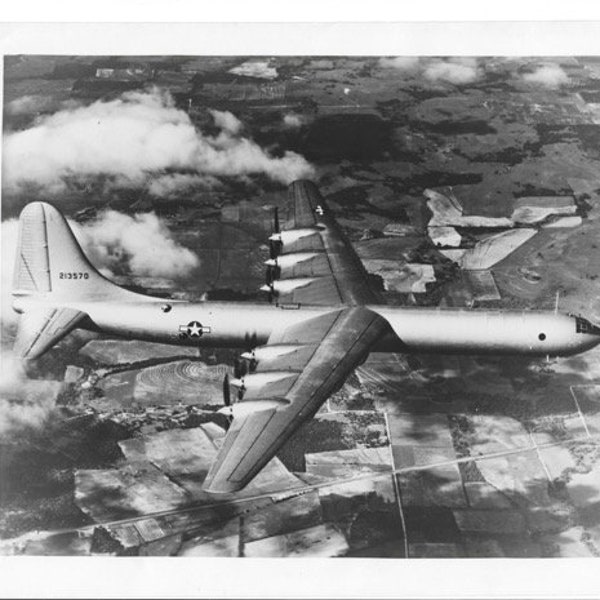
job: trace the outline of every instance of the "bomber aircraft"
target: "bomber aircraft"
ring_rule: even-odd
[[[368,356],[369,352],[491,354],[558,356],[579,353],[600,344],[600,329],[580,316],[538,311],[499,311],[385,306],[346,236],[334,220],[314,182],[300,180],[289,185],[287,201],[275,212],[265,290],[272,302],[254,303],[166,300],[128,291],[105,278],[87,260],[62,214],[49,203],[32,202],[21,212],[12,306],[21,316],[14,350],[23,359],[35,359],[76,327],[127,338],[190,346],[246,348],[234,378],[224,380],[224,411],[230,416],[230,426],[203,486],[210,493],[232,493],[247,485],[303,423],[312,418],[322,404]]]

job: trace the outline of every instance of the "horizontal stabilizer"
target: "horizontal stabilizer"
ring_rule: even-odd
[[[30,310],[20,316],[17,336],[14,347],[14,351],[17,357],[24,359],[33,359],[38,357],[64,337],[77,326],[82,319],[87,316],[84,312],[68,308],[53,308],[49,307]]]

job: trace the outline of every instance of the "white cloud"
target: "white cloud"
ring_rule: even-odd
[[[468,57],[431,58],[423,57],[399,56],[401,57],[383,58],[379,59],[379,66],[386,69],[393,69],[401,71],[410,76],[420,75],[432,82],[443,81],[458,85],[470,83],[480,78],[483,72],[475,58]]]
[[[148,185],[148,191],[151,195],[162,198],[166,198],[173,197],[192,188],[205,189],[213,189],[221,184],[219,180],[212,176],[181,173],[173,173],[175,174],[161,175],[151,181]]]
[[[236,75],[266,79],[275,79],[278,75],[276,68],[269,65],[269,61],[251,60],[243,63],[229,70],[229,72]]]
[[[15,402],[0,398],[0,435],[4,436],[21,431],[26,428],[32,428],[39,429],[45,423],[52,412],[55,405],[53,400],[40,398],[35,401],[24,401]],[[21,386],[26,385],[21,382]]]
[[[284,115],[283,120],[285,126],[291,128],[299,128],[304,125],[305,121],[304,117],[295,113],[291,113]]]
[[[418,69],[420,65],[420,58],[411,56],[400,56],[396,57],[384,57],[379,59],[379,66],[383,68],[389,68],[401,70],[410,71]]]
[[[105,212],[97,219],[89,223],[73,225],[73,230],[94,265],[111,273],[118,267],[124,267],[136,276],[179,278],[187,275],[200,264],[198,256],[188,249],[178,244],[173,238],[162,220],[153,213],[144,213],[131,216],[116,211],[110,210]]]
[[[186,113],[176,107],[170,95],[156,89],[149,92],[129,92],[114,100],[95,102],[91,105],[65,109],[38,119],[30,129],[6,134],[4,141],[4,185],[12,191],[29,182],[57,191],[64,187],[65,177],[87,177],[107,175],[141,185],[158,172],[182,170],[216,176],[238,176],[261,174],[284,184],[311,175],[313,170],[307,161],[297,153],[287,151],[280,157],[275,157],[252,141],[239,135],[241,124],[232,113],[213,111],[214,122],[222,131],[216,136],[205,135],[195,127]]]
[[[243,127],[242,122],[230,112],[228,111],[209,110],[209,111],[213,118],[216,126],[223,130],[225,132],[234,135],[238,135]]]
[[[522,78],[525,82],[550,88],[557,88],[570,82],[569,77],[559,65],[544,65],[537,68],[532,72],[523,74]]]
[[[37,379],[27,379],[22,361],[14,357],[13,352],[3,349],[0,355],[0,435],[6,437],[12,434],[18,434],[25,429],[36,428],[41,428],[51,415],[55,407],[55,400],[60,387],[57,382]]]
[[[462,85],[476,81],[481,75],[476,59],[468,57],[457,57],[445,60],[435,59],[428,63],[423,72],[424,77],[432,81],[445,81],[457,85]]]
[[[45,110],[56,105],[56,103],[50,96],[32,95],[26,95],[15,99],[7,103],[5,109],[7,114],[13,116],[28,114],[31,114],[43,110]]]
[[[18,219],[11,219],[1,222],[1,254],[0,273],[1,277],[0,282],[1,287],[0,304],[0,318],[1,332],[3,337],[8,334],[14,334],[18,315],[12,309],[12,279],[14,267],[18,234]]]

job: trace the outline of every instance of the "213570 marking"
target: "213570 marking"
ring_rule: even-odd
[[[88,279],[89,277],[89,273],[87,272],[59,272],[59,279]]]

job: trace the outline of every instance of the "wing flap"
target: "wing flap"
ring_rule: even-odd
[[[364,307],[352,307],[335,311],[312,319],[303,324],[289,328],[272,337],[280,343],[314,343],[317,329],[321,329],[320,342],[309,357],[305,354],[293,365],[303,370],[295,374],[295,380],[285,396],[279,408],[245,412],[240,418],[236,416],[204,484],[206,490],[215,493],[234,492],[244,487],[275,455],[288,438],[306,421],[312,417],[327,398],[342,385],[351,371],[365,359],[374,343],[389,331],[389,325],[385,319]],[[269,399],[267,394],[257,390],[248,402],[258,402]]]

